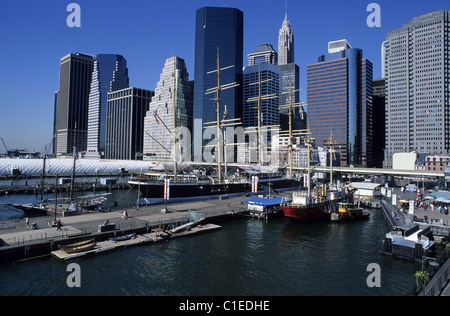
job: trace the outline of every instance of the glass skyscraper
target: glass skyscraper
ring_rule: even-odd
[[[193,124],[193,137],[194,161],[203,161],[203,146],[213,139],[203,140],[203,124],[216,120],[216,101],[211,99],[216,98],[214,94],[205,94],[207,89],[216,87],[218,83],[217,72],[208,73],[217,69],[217,54],[219,50],[220,62],[220,68],[234,66],[220,72],[220,85],[236,82],[241,86],[221,91],[220,96],[222,113],[227,105],[228,118],[240,117],[242,110],[242,91],[243,47],[243,12],[235,8],[213,7],[204,7],[196,10],[195,53],[195,58]]]
[[[89,97],[88,125],[87,142],[87,151],[86,156],[89,157],[103,158],[105,149],[106,114],[107,100],[107,93],[111,92],[129,87],[129,82],[127,65],[127,61],[123,56],[114,54],[99,54],[93,57],[95,58]]]
[[[307,90],[308,112],[308,122],[311,133],[318,146],[324,145],[332,132],[335,140],[341,151],[341,165],[364,165],[371,166],[372,160],[372,63],[363,57],[363,53],[361,49],[352,48],[345,39],[329,43],[328,54],[320,56],[317,63],[307,66]]]

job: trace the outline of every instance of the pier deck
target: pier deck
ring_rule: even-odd
[[[134,246],[142,244],[157,242],[163,241],[167,239],[160,237],[162,233],[158,232],[155,232],[147,234],[139,235],[132,239],[121,241],[112,241],[110,240],[97,243],[94,249],[83,252],[75,253],[66,253],[65,251],[61,250],[52,251],[51,254],[54,257],[62,261],[66,261],[72,259],[84,256],[99,254],[105,252],[111,251],[122,248]],[[221,226],[213,224],[207,224],[205,225],[200,225],[192,228],[192,229],[173,234],[170,238],[176,238],[189,236],[207,232],[214,231],[221,228]]]
[[[165,205],[156,205],[127,208],[128,218],[122,218],[123,208],[110,211],[89,213],[68,217],[57,217],[63,223],[62,232],[55,227],[48,227],[55,220],[54,216],[39,217],[30,219],[28,229],[24,219],[0,222],[0,262],[20,261],[51,254],[51,252],[57,250],[59,245],[81,241],[92,237],[99,243],[109,238],[134,233],[141,235],[150,233],[153,228],[161,228],[165,230],[169,230],[187,223],[204,219],[201,226],[211,223],[216,223],[241,218],[246,214],[247,209],[243,202],[248,197],[242,196],[223,200],[218,199],[169,204],[167,208],[169,212],[161,213]],[[198,232],[195,227],[191,227],[191,232],[186,231],[170,236],[174,238]],[[106,231],[101,229],[107,220],[113,228]],[[37,224],[40,229],[34,230],[30,229],[33,223]],[[197,213],[188,212],[194,209]]]

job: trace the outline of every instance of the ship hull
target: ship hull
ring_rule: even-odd
[[[291,222],[300,223],[316,222],[325,221],[329,221],[331,217],[331,211],[336,208],[337,201],[324,201],[324,202],[312,204],[313,205],[297,206],[282,206],[283,215],[288,218]]]
[[[225,183],[221,184],[189,182],[185,183],[170,182],[170,199],[177,198],[187,198],[198,197],[217,196],[231,194],[242,194],[252,192],[252,184],[249,182]],[[146,199],[162,199],[164,196],[164,185],[162,180],[149,183],[141,182],[139,186],[142,193],[142,197]],[[276,179],[278,180],[264,181],[260,180],[258,184],[262,185],[266,188],[270,187],[273,190],[283,189],[298,188],[300,184],[300,182],[294,179]]]

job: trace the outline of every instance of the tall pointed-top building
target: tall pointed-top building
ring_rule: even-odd
[[[285,18],[283,22],[282,27],[279,32],[278,45],[278,64],[281,65],[285,64],[294,63],[294,36],[290,26],[290,24],[286,12]]]
[[[294,35],[292,30],[286,13],[282,26],[279,32],[278,45],[278,65],[280,69],[279,78],[279,85],[280,125],[283,131],[289,130],[289,110],[285,107],[291,102],[295,104],[300,102],[300,96],[299,92],[300,84],[300,70],[298,65],[294,61]],[[293,130],[306,129],[306,113],[303,106],[292,108]]]

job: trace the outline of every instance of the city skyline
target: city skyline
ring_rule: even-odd
[[[0,124],[0,135],[10,149],[20,148],[41,151],[52,143],[54,93],[58,90],[60,59],[67,54],[80,52],[92,55],[101,54],[121,54],[127,59],[131,86],[154,90],[159,79],[160,72],[166,59],[175,54],[185,59],[190,78],[194,79],[195,11],[204,6],[222,6],[240,9],[244,14],[244,66],[248,66],[245,57],[261,44],[268,43],[277,48],[278,33],[286,14],[285,1],[259,1],[256,9],[253,1],[176,1],[160,3],[145,3],[129,1],[126,6],[117,1],[101,1],[94,3],[87,1],[77,1],[81,8],[81,28],[69,28],[66,24],[66,19],[70,13],[66,11],[68,3],[49,1],[40,2],[13,2],[4,4],[6,14],[0,20],[4,45],[0,55],[5,64],[0,83],[2,90],[0,101],[3,115]],[[381,27],[370,28],[365,21],[371,12],[365,11],[371,2],[353,0],[342,3],[327,1],[316,3],[301,3],[287,1],[287,15],[296,39],[295,61],[300,67],[301,100],[306,104],[306,66],[317,61],[317,57],[325,49],[328,42],[345,38],[355,47],[363,49],[365,57],[374,63],[374,79],[381,78],[381,45],[387,33],[400,28],[414,17],[443,9],[450,9],[447,1],[433,1],[429,3],[418,1],[377,1],[381,9]],[[125,23],[118,23],[117,14],[123,15]]]

